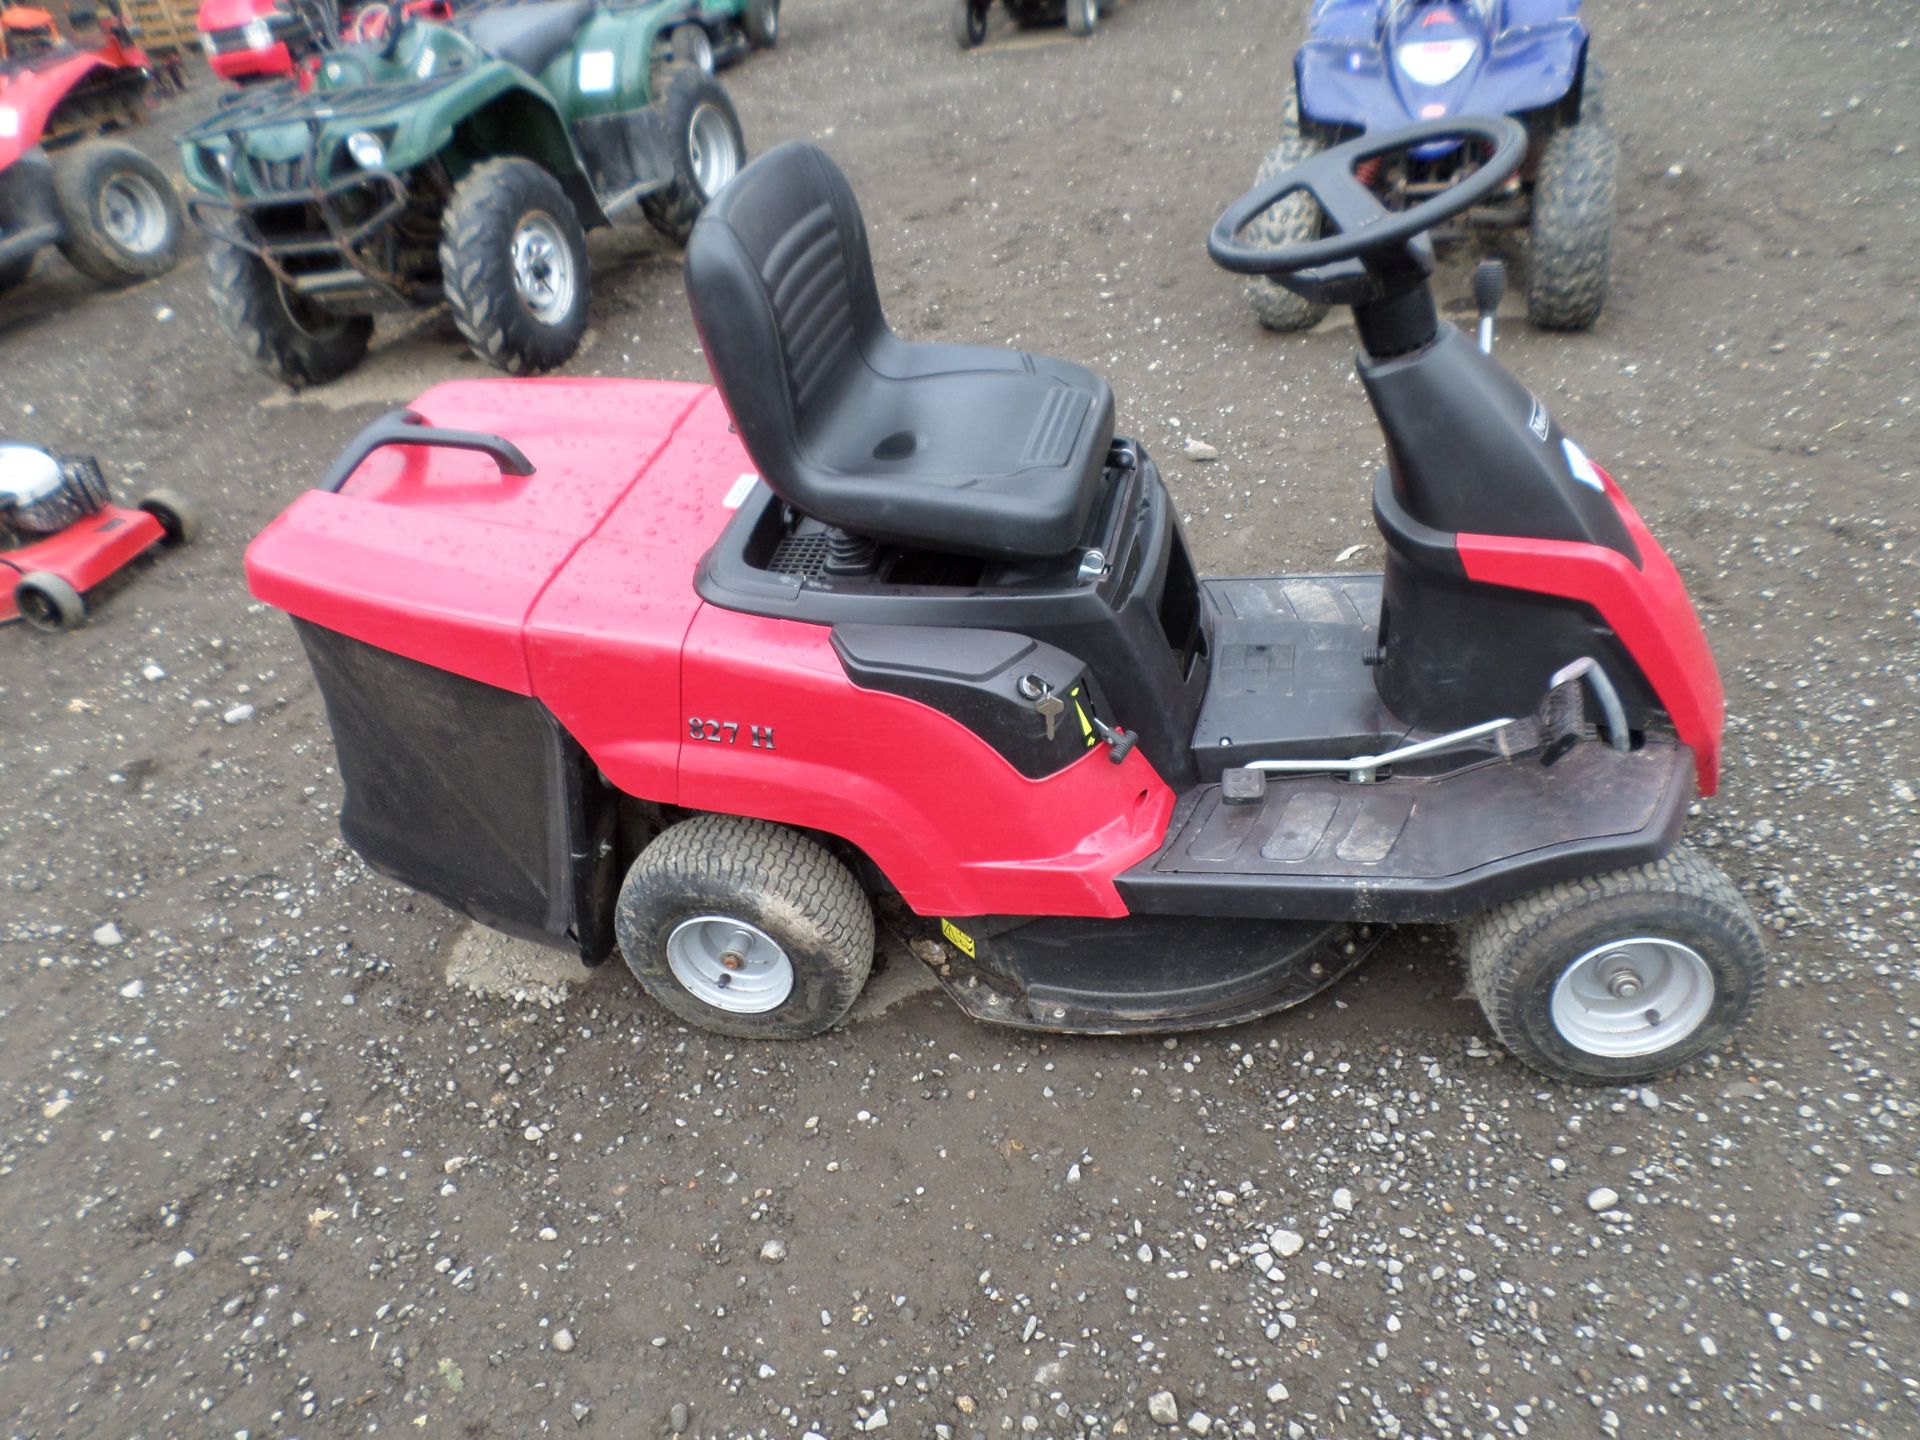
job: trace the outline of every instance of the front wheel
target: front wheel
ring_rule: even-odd
[[[851,871],[815,840],[784,826],[732,816],[702,815],[667,828],[641,852],[623,883],[615,922],[619,944],[627,965],[650,996],[684,1021],[725,1035],[765,1039],[803,1038],[824,1033],[840,1021],[856,1001],[870,970],[876,938],[872,906]]]
[[[988,29],[988,0],[953,0],[952,13],[952,31],[957,44],[964,49],[971,49],[983,43]]]
[[[208,250],[207,267],[210,293],[217,317],[263,372],[279,382],[297,388],[327,383],[351,371],[364,359],[374,327],[371,316],[343,316],[324,311],[283,284],[259,257],[228,242],[215,240]]]
[[[1557,330],[1588,329],[1596,322],[1606,302],[1609,288],[1618,148],[1610,129],[1599,120],[1585,120],[1555,132],[1542,153],[1533,194],[1527,263],[1527,301],[1530,321],[1538,327]]]
[[[1095,30],[1100,14],[1100,0],[1066,0],[1066,25],[1069,32],[1077,36],[1088,36]]]
[[[703,26],[696,23],[687,23],[676,27],[670,34],[669,39],[674,59],[703,75],[712,75],[716,69],[714,52],[711,40]]]
[[[673,175],[668,185],[641,201],[643,212],[656,229],[677,243],[684,244],[704,207],[746,163],[746,148],[741,125],[727,92],[717,81],[696,73],[684,72],[674,77],[664,100],[665,127],[672,155]]]
[[[181,202],[165,172],[139,151],[122,144],[94,140],[56,155],[53,170],[54,198],[64,233],[58,245],[64,257],[81,273],[102,284],[121,286],[166,273],[177,263],[183,218]]]
[[[1249,241],[1271,248],[1302,244],[1321,237],[1324,217],[1315,201],[1306,192],[1295,192],[1261,214],[1246,228]],[[1254,276],[1248,279],[1248,298],[1256,318],[1263,327],[1278,332],[1302,331],[1314,327],[1326,316],[1329,306],[1303,298],[1269,277]],[[1300,130],[1296,103],[1289,97],[1280,142],[1263,160],[1256,177],[1256,187],[1312,158],[1325,146]]]
[[[1580,881],[1565,882],[1508,903],[1458,927],[1471,987],[1500,1043],[1529,1066],[1557,1079],[1586,1084],[1628,1083],[1656,1077],[1723,1043],[1749,1014],[1765,976],[1765,949],[1757,921],[1733,884],[1712,864],[1682,845],[1657,862]]]
[[[73,629],[84,623],[87,612],[84,598],[72,584],[60,576],[47,572],[30,572],[19,579],[14,588],[14,599],[19,615],[35,628],[47,632],[58,632]]]
[[[742,18],[742,25],[750,44],[756,48],[772,48],[777,44],[779,29],[779,0],[750,0]]]
[[[457,327],[480,359],[512,375],[539,374],[565,363],[577,351],[587,324],[590,282],[585,236],[572,204],[557,180],[538,163],[508,156],[481,163],[458,186],[444,218],[440,254],[444,288]]]

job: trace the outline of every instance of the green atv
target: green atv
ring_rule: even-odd
[[[679,14],[669,24],[667,35],[669,57],[709,74],[742,58],[751,49],[770,48],[778,42],[780,0],[679,0]]]
[[[482,360],[516,375],[548,371],[572,357],[586,329],[590,282],[583,229],[641,214],[674,242],[684,242],[701,210],[746,161],[745,143],[734,107],[719,83],[688,63],[671,64],[666,32],[689,12],[685,0],[631,4],[593,0],[541,0],[467,13],[450,26],[406,19],[371,44],[325,50],[307,91],[290,81],[239,92],[181,138],[183,169],[197,194],[188,211],[214,238],[207,265],[219,319],[268,375],[293,386],[320,384],[352,370],[365,356],[377,312],[430,306],[445,298],[462,333]]]

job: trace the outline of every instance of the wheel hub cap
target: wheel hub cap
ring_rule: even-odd
[[[740,157],[730,128],[721,112],[709,104],[696,109],[689,123],[688,146],[693,175],[704,199],[710,200],[731,180],[739,167]]]
[[[151,183],[136,174],[119,174],[110,179],[100,190],[99,207],[101,227],[116,245],[131,254],[145,255],[159,248],[165,241],[167,223],[164,205]]]
[[[781,1006],[793,991],[794,969],[783,948],[762,930],[747,922],[723,915],[703,915],[681,922],[668,936],[667,951],[671,973],[689,993],[715,1008],[738,1014],[766,1013]]]
[[[516,229],[512,245],[512,260],[516,290],[529,311],[544,324],[556,324],[571,310],[574,292],[573,261],[556,221],[541,212],[525,217]]]
[[[1689,946],[1664,938],[1638,937],[1596,947],[1576,959],[1556,981],[1549,1008],[1554,1026],[1569,1043],[1590,1054],[1611,1058],[1633,1058],[1657,1053],[1683,1041],[1706,1019],[1715,998],[1715,979],[1703,958]]]

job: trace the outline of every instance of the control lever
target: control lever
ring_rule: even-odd
[[[1138,742],[1138,733],[1129,733],[1107,724],[1096,716],[1088,716],[1089,722],[1100,739],[1109,746],[1109,760],[1116,765],[1122,764]]]
[[[1495,315],[1506,286],[1506,270],[1503,262],[1497,259],[1488,259],[1479,263],[1474,272],[1472,280],[1473,294],[1478,314],[1478,344],[1483,353],[1491,354],[1494,346]]]

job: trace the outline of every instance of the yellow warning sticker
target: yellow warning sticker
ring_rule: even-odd
[[[971,937],[950,921],[942,918],[939,923],[943,934],[956,948],[970,958],[975,958],[976,954],[975,942]]]

